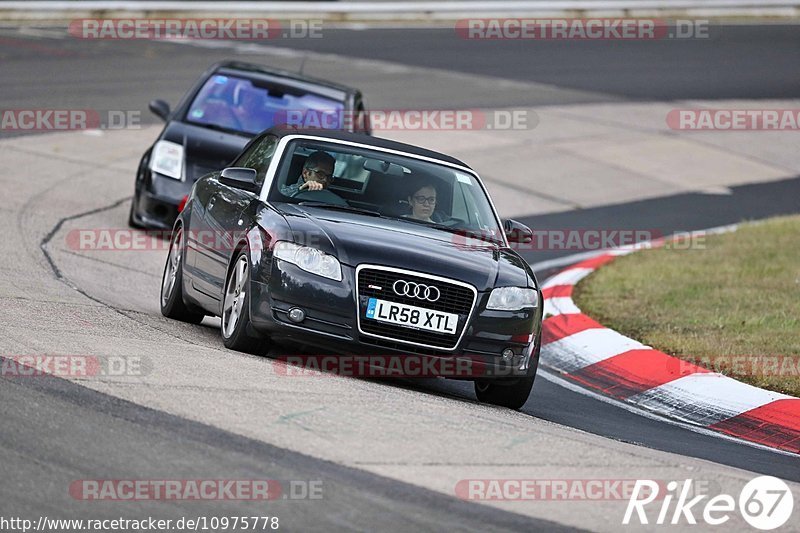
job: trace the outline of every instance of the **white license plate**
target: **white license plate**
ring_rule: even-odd
[[[399,325],[440,333],[456,334],[458,319],[458,314],[441,312],[414,306],[372,298],[370,297],[366,313],[366,318]]]

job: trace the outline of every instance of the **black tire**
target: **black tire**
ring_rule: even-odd
[[[476,380],[474,383],[475,393],[479,401],[499,406],[517,410],[524,406],[528,399],[532,389],[535,377],[535,375],[529,377],[509,378],[490,380]]]
[[[228,270],[223,295],[223,301],[221,333],[224,345],[230,349],[247,353],[259,355],[266,354],[269,349],[270,340],[256,333],[251,324],[249,315],[250,301],[250,268],[249,257],[246,250],[240,250]]]
[[[183,298],[183,260],[185,247],[182,226],[178,226],[175,231],[170,242],[170,247],[162,278],[162,286],[160,298],[162,316],[189,323],[198,324],[202,321],[205,315],[186,305]]]

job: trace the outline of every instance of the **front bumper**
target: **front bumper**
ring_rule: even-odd
[[[513,312],[485,310],[489,292],[478,293],[475,310],[464,328],[463,335],[453,350],[427,348],[397,340],[389,341],[361,332],[357,320],[356,281],[355,269],[342,264],[343,280],[339,282],[312,275],[287,262],[274,260],[252,280],[251,319],[254,327],[276,340],[296,343],[317,354],[334,354],[384,356],[388,358],[415,356],[441,361],[468,361],[469,372],[461,365],[458,375],[444,376],[465,379],[530,376],[534,374],[538,361],[538,346],[540,342],[541,310],[536,308]],[[295,307],[304,309],[306,317],[301,323],[295,323],[288,319],[288,312]],[[503,357],[503,350],[513,349],[513,358]]]
[[[137,190],[134,206],[133,217],[135,222],[145,227],[171,230],[178,215],[178,206],[182,200],[191,190],[191,185],[184,181],[174,179],[152,173],[143,183],[141,188]]]

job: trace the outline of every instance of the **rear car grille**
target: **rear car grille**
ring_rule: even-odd
[[[362,333],[383,337],[384,339],[427,346],[427,347],[451,350],[455,348],[472,311],[477,294],[474,288],[418,274],[403,271],[397,272],[377,267],[366,267],[359,270],[357,282],[360,329]],[[370,297],[458,315],[458,323],[455,334],[440,333],[407,327],[365,318],[368,302]],[[398,279],[436,287],[440,292],[440,297],[434,302],[396,294],[393,289],[393,285]]]

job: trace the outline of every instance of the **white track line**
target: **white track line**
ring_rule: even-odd
[[[706,372],[687,375],[647,390],[628,398],[629,402],[638,404],[651,411],[658,412],[670,417],[708,426],[779,400],[793,398],[790,396],[759,388],[733,379],[718,373]]]
[[[543,357],[553,353],[558,354],[553,358],[558,365],[558,370],[571,373],[621,354],[631,350],[642,350],[650,348],[641,343],[624,336],[613,330],[606,328],[599,329],[589,329],[572,334],[553,342],[543,345]]]
[[[795,453],[785,451],[744,440],[698,426],[665,417],[636,407],[621,401],[600,394],[584,388],[571,382],[540,366],[537,375],[560,387],[622,409],[637,415],[653,420],[676,426],[696,433],[721,439],[782,455],[797,457]],[[653,448],[638,441],[638,445]]]

